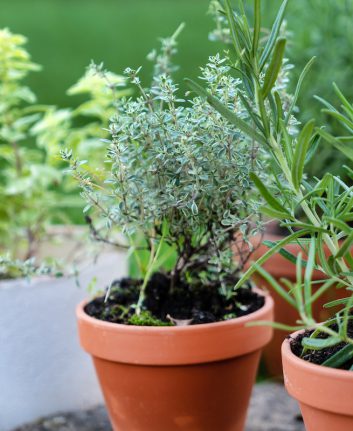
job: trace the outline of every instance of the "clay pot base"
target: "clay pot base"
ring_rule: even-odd
[[[243,431],[246,418],[246,414],[252,387],[255,379],[260,355],[258,351],[241,357],[229,360],[197,365],[164,367],[156,366],[145,367],[111,362],[95,357],[94,362],[105,398],[114,431]]]

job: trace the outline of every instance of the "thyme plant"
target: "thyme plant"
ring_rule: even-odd
[[[169,248],[177,256],[169,272],[171,292],[184,283],[194,286],[201,285],[220,289],[225,296],[231,297],[238,274],[248,257],[241,243],[260,229],[258,195],[250,179],[250,173],[257,172],[260,176],[265,162],[253,136],[248,137],[236,124],[232,124],[200,97],[181,96],[172,75],[176,69],[171,57],[176,53],[177,39],[181,26],[172,37],[162,40],[160,52],[153,51],[148,58],[154,62],[153,83],[148,87],[144,86],[139,77],[140,69],[127,68],[124,73],[135,89],[135,96],[117,101],[115,114],[110,121],[107,159],[110,169],[102,185],[90,173],[89,165],[75,156],[71,149],[63,152],[63,158],[69,162],[72,175],[79,181],[83,196],[87,203],[86,211],[95,210],[105,218],[108,227],[118,226],[126,237],[132,250],[136,251],[139,246],[145,249],[148,256],[147,265],[140,264],[141,283],[139,299],[136,305],[137,315],[143,308],[146,287],[153,273],[162,267]],[[230,68],[225,57],[218,54],[210,58],[205,67],[201,68],[201,78],[207,87],[208,92],[228,106],[244,122],[250,118],[246,107],[253,104],[252,98],[240,89],[241,79],[230,76]],[[239,251],[236,264],[233,258],[232,245]],[[143,241],[137,244],[135,239],[142,236]],[[100,68],[96,73],[106,73]],[[284,86],[280,91],[285,92]]]
[[[348,144],[352,142],[352,105],[338,92],[342,102],[343,115],[327,103],[331,115],[340,120],[351,135],[347,137],[334,137],[321,128],[316,128],[313,120],[293,130],[290,124],[302,83],[313,61],[311,59],[300,75],[294,96],[287,111],[283,112],[286,102],[276,88],[279,71],[284,59],[286,40],[280,33],[281,26],[288,0],[283,1],[269,36],[263,44],[261,36],[261,0],[254,0],[254,21],[252,29],[241,3],[239,10],[233,11],[230,0],[226,0],[221,15],[226,16],[233,45],[233,56],[228,58],[228,65],[233,67],[230,76],[240,79],[237,91],[243,91],[249,99],[255,100],[255,104],[245,104],[248,115],[245,120],[219,98],[195,82],[189,81],[189,85],[231,124],[237,127],[265,149],[271,160],[269,167],[274,179],[270,188],[266,186],[256,173],[251,173],[251,178],[266,202],[261,211],[266,215],[277,220],[291,232],[284,240],[268,244],[269,250],[244,274],[234,288],[240,287],[256,270],[260,272],[286,301],[298,310],[300,317],[295,328],[285,328],[279,324],[284,329],[312,329],[311,335],[303,339],[303,355],[309,350],[320,350],[334,346],[345,347],[323,365],[341,366],[351,359],[353,354],[353,341],[349,328],[353,303],[352,287],[353,277],[353,259],[351,253],[353,242],[353,230],[349,224],[353,219],[353,200],[352,189],[339,178],[328,172],[321,178],[312,178],[305,174],[305,166],[314,154],[322,136],[352,158],[352,151]],[[294,284],[284,281],[284,287],[279,284],[259,266],[277,251],[297,265],[297,280]],[[344,288],[347,295],[345,299],[326,304],[326,307],[342,304],[342,309],[337,313],[332,313],[332,319],[325,322],[316,322],[313,317],[312,305],[326,290],[334,288]],[[302,251],[297,258],[283,248],[293,242],[299,243]],[[311,275],[315,269],[322,273],[321,287],[316,290]]]

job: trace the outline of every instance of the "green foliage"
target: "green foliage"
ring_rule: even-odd
[[[55,262],[42,263],[38,265],[34,258],[32,258],[25,260],[13,259],[6,256],[0,256],[0,280],[5,279],[28,278],[28,279],[34,276],[41,276],[45,275],[59,277],[63,275],[57,266]]]
[[[316,152],[318,143],[317,132],[350,157],[353,128],[352,106],[336,87],[336,91],[342,103],[343,115],[326,102],[329,108],[325,113],[339,120],[349,135],[338,139],[321,129],[315,130],[313,120],[300,127],[292,128],[289,119],[283,112],[286,101],[272,86],[273,79],[268,79],[269,84],[263,90],[261,67],[266,77],[277,69],[277,64],[283,61],[283,51],[277,47],[284,45],[279,29],[287,1],[283,2],[276,19],[268,42],[259,43],[257,31],[253,32],[246,20],[242,18],[243,25],[236,24],[243,15],[242,8],[234,12],[229,12],[231,3],[227,0],[225,12],[227,16],[235,54],[228,61],[241,82],[236,91],[251,92],[256,95],[256,105],[246,105],[248,112],[248,118],[256,118],[255,132],[261,135],[258,141],[268,153],[271,162],[269,171],[276,180],[270,188],[266,188],[261,180],[255,173],[251,177],[267,204],[265,213],[270,213],[281,222],[283,226],[293,233],[281,241],[270,244],[270,249],[258,262],[247,271],[237,285],[244,283],[257,269],[286,301],[297,309],[300,317],[297,328],[316,329],[310,338],[304,338],[303,349],[319,350],[343,342],[353,346],[353,340],[348,334],[348,324],[353,304],[352,286],[353,282],[352,229],[348,223],[353,220],[353,201],[352,188],[347,185],[338,177],[328,172],[320,179],[308,176],[304,171],[312,152]],[[284,280],[285,289],[259,266],[277,251],[293,262],[293,258],[282,247],[293,242],[299,243],[304,251],[296,258],[297,279],[295,283]],[[325,292],[334,286],[346,289],[348,298],[341,302],[342,309],[327,322],[319,323],[313,319],[312,304]],[[322,286],[314,293],[312,275],[315,269],[322,273]],[[224,115],[226,107],[222,100],[209,100],[210,105]],[[230,124],[238,124],[238,119],[225,115]],[[206,97],[194,84],[193,89],[197,90],[201,96]],[[258,46],[257,51],[253,50],[250,46]],[[248,136],[254,138],[254,131]],[[254,13],[258,13],[259,5]],[[244,126],[243,133],[247,132]]]
[[[73,189],[73,184],[63,174],[63,164],[59,157],[60,148],[69,143],[82,158],[90,156],[103,146],[99,139],[108,136],[103,128],[108,126],[108,120],[114,111],[113,106],[116,99],[130,93],[119,88],[125,85],[123,78],[113,74],[109,75],[110,88],[108,92],[105,78],[89,70],[68,92],[71,95],[88,95],[88,100],[83,101],[76,109],[58,109],[53,106],[38,105],[34,94],[24,82],[30,72],[40,70],[39,66],[32,62],[29,54],[24,47],[26,40],[23,36],[12,34],[8,29],[0,30],[0,168],[0,234],[1,238],[0,253],[8,252],[9,259],[2,261],[2,272],[5,273],[5,261],[8,262],[8,277],[14,277],[20,273],[17,259],[22,259],[26,262],[36,255],[39,244],[44,239],[48,225],[54,221],[69,222],[65,212],[68,208],[80,205],[76,199],[72,199],[69,194]],[[102,159],[95,158],[100,167],[99,170],[92,166],[97,176],[100,172]],[[11,266],[11,259],[15,260]]]
[[[45,156],[38,148],[33,148],[29,142],[31,128],[42,116],[43,108],[35,104],[36,98],[29,88],[23,84],[23,80],[29,72],[39,70],[38,66],[31,61],[28,52],[23,48],[27,40],[22,36],[13,34],[6,29],[0,31],[0,93],[1,97],[0,118],[0,163],[1,167],[0,182],[0,221],[1,249],[6,248],[13,257],[21,255],[26,258],[32,257],[34,239],[42,235],[43,221],[47,218],[48,204],[48,196],[46,192],[58,182],[60,178],[59,172],[44,162]]]
[[[176,52],[176,37],[180,32],[181,26],[171,38],[163,39],[160,53],[153,51],[148,58],[154,62],[154,71],[151,85],[146,88],[141,82],[139,75],[140,69],[126,69],[125,74],[137,91],[136,97],[122,99],[116,103],[117,111],[109,126],[110,136],[108,152],[108,159],[111,169],[103,183],[97,183],[89,174],[89,166],[74,155],[71,149],[63,152],[64,159],[70,162],[73,175],[80,183],[83,196],[87,202],[87,210],[91,207],[106,219],[107,227],[118,226],[127,237],[136,252],[137,245],[133,240],[141,233],[149,256],[147,266],[141,268],[141,274],[144,279],[137,308],[139,314],[143,303],[145,287],[152,273],[162,266],[162,249],[166,245],[175,250],[176,260],[171,271],[172,290],[183,280],[190,284],[203,284],[220,287],[225,294],[233,288],[236,273],[246,261],[245,256],[235,265],[230,245],[235,242],[240,249],[241,236],[245,242],[249,233],[255,233],[260,226],[258,216],[258,198],[250,179],[250,173],[254,171],[260,174],[265,162],[256,142],[256,135],[249,138],[244,134],[242,125],[246,124],[249,134],[254,127],[247,126],[248,113],[243,104],[253,106],[253,98],[246,92],[238,91],[239,79],[231,77],[227,60],[218,54],[209,58],[207,65],[201,69],[201,78],[207,86],[206,95],[219,103],[240,120],[232,124],[210,107],[204,97],[182,97],[173,77],[176,68],[170,59]],[[285,96],[285,84],[275,87]],[[280,72],[283,79],[286,72]]]

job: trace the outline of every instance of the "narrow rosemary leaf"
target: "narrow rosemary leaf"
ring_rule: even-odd
[[[252,53],[254,60],[256,57],[257,52],[259,43],[261,27],[261,0],[255,0],[254,9],[254,30],[253,34]]]
[[[305,78],[316,58],[317,57],[312,57],[306,65],[300,75],[298,81],[295,91],[294,96],[286,116],[285,123],[286,124],[288,124],[291,115],[296,105],[300,92],[303,83]]]
[[[284,17],[285,11],[289,0],[284,0],[279,10],[271,31],[270,35],[260,59],[260,71],[263,69],[267,61],[267,60],[271,54],[279,33]]]
[[[314,124],[314,119],[305,124],[298,138],[293,158],[292,173],[292,178],[294,186],[299,189],[301,182],[303,174],[305,162],[310,143],[313,136]]]
[[[250,173],[250,178],[254,183],[267,203],[275,210],[285,214],[289,214],[288,212],[278,200],[269,192],[267,188],[260,179],[255,173]]]
[[[324,308],[330,308],[335,307],[339,305],[344,305],[348,303],[350,299],[350,297],[346,297],[346,298],[339,299],[337,300],[331,301],[328,303],[324,304]]]
[[[313,338],[309,338],[307,337],[303,338],[302,343],[303,347],[307,349],[314,350],[322,350],[322,349],[334,346],[342,342],[341,338],[332,336],[325,339]]]
[[[195,82],[189,79],[185,79],[190,88],[194,91],[201,97],[205,98],[212,107],[214,108],[230,122],[233,124],[243,132],[249,137],[262,144],[266,144],[266,140],[262,135],[258,133],[250,126],[243,120],[239,118],[236,114],[231,111],[221,102],[215,97],[208,93],[205,89]]]
[[[277,40],[273,53],[271,61],[265,75],[263,87],[262,89],[263,97],[266,98],[270,92],[277,81],[278,75],[281,69],[285,50],[286,44],[286,39],[281,38]]]
[[[297,260],[297,256],[293,254],[287,250],[283,248],[279,250],[278,253],[289,261],[294,264],[296,264]],[[274,247],[278,243],[267,240],[266,240],[262,242],[264,243],[263,244],[270,248]],[[307,263],[306,260],[302,259],[302,266],[305,267],[306,267]]]
[[[261,265],[266,262],[269,258],[286,245],[290,243],[296,239],[307,234],[309,230],[303,230],[299,231],[287,236],[282,240],[278,242],[276,246],[267,251],[262,257],[257,260],[256,264],[260,266]],[[243,275],[239,280],[235,286],[235,290],[236,289],[242,286],[256,271],[256,268],[253,264]]]
[[[340,258],[344,257],[347,253],[350,253],[350,250],[353,244],[353,228],[351,232],[352,233],[350,233],[340,247],[340,249],[336,255],[336,258]]]
[[[340,367],[353,358],[353,347],[352,345],[348,345],[333,355],[325,361],[322,365],[328,367],[334,368],[338,368]]]

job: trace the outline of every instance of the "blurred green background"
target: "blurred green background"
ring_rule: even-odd
[[[147,80],[151,69],[145,57],[154,47],[158,47],[158,38],[170,35],[182,21],[187,25],[180,39],[180,48],[177,60],[181,67],[177,77],[181,81],[184,76],[194,77],[198,76],[198,67],[204,64],[208,56],[223,48],[208,40],[208,32],[213,28],[212,19],[207,13],[209,0],[1,0],[0,27],[9,27],[11,31],[24,34],[29,40],[28,48],[34,60],[43,66],[43,71],[30,75],[29,84],[38,96],[40,103],[53,104],[63,107],[78,104],[75,98],[67,97],[65,92],[83,73],[92,58],[96,62],[103,62],[107,68],[119,74],[128,66],[135,67],[143,65],[142,77]],[[305,63],[314,55],[319,56],[305,86],[300,100],[301,110],[300,119],[312,117],[319,119],[321,106],[312,96],[316,93],[327,99],[334,100],[331,82],[335,80],[349,98],[353,100],[353,88],[351,81],[353,66],[353,0],[291,0],[287,15],[288,29],[292,34],[288,53],[291,61],[295,66],[294,75],[298,76]],[[321,173],[327,164],[337,171],[341,164],[340,159],[333,156],[329,149],[322,148],[319,158],[312,167],[313,173]],[[264,25],[269,26],[281,0],[263,0],[263,9],[266,17]],[[330,127],[334,129],[336,124],[330,123]],[[252,1],[248,0],[247,5],[251,5]]]

